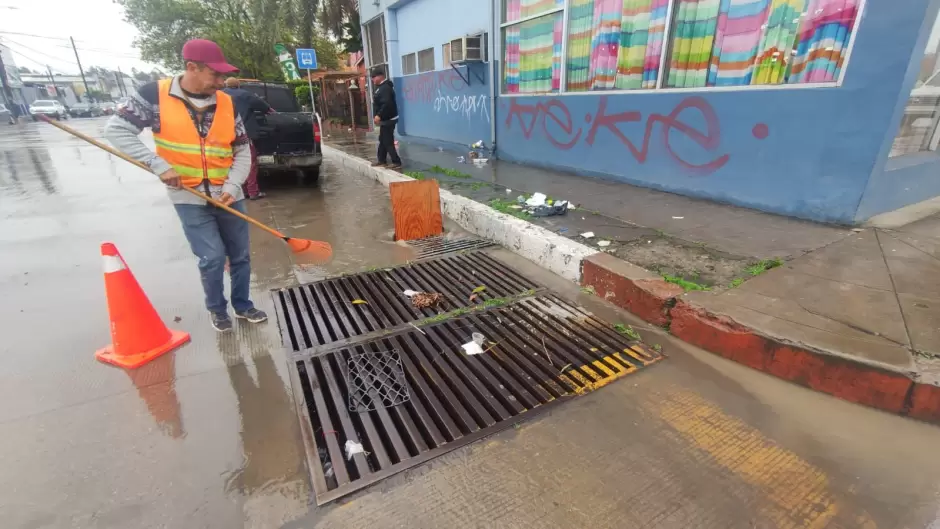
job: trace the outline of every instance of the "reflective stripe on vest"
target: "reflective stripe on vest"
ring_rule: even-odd
[[[169,93],[173,78],[159,81],[160,132],[154,134],[157,154],[171,165],[181,177],[181,184],[190,187],[197,187],[207,178],[212,185],[221,185],[226,180],[233,161],[233,152],[232,143],[235,139],[235,115],[233,102],[229,95],[221,91],[216,91],[216,106],[213,121],[206,137],[201,138],[185,102]]]

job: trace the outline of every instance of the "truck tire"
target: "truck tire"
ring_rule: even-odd
[[[302,183],[306,185],[314,184],[318,182],[320,174],[320,166],[317,166],[301,170]]]

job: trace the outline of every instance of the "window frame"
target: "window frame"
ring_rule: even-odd
[[[420,50],[413,53],[415,57],[417,73],[424,73],[433,71],[437,71],[436,62],[436,58],[434,53],[435,49],[434,47],[431,47]],[[425,52],[430,52],[432,65],[430,69],[422,69],[421,64],[421,56],[420,54]]]
[[[417,57],[417,52],[412,52],[410,53],[402,54],[400,58],[402,71],[402,76],[413,75],[418,74]],[[413,67],[411,72],[407,71],[406,64],[406,59],[410,57],[413,61],[412,65]]]
[[[499,33],[494,43],[494,56],[500,59],[499,86],[499,96],[504,97],[609,95],[634,94],[718,92],[739,91],[798,90],[842,87],[851,63],[852,55],[869,0],[859,0],[852,33],[846,46],[843,62],[838,78],[834,82],[818,83],[795,83],[719,86],[663,88],[667,62],[671,52],[673,40],[671,33],[674,23],[674,6],[681,0],[668,0],[664,34],[663,50],[660,61],[655,88],[569,91],[567,87],[569,27],[570,0],[562,0],[562,4],[540,13],[508,22],[504,21],[506,8],[504,3],[499,3]],[[506,29],[526,22],[559,13],[562,12],[562,38],[560,84],[558,92],[507,93],[505,89],[505,72],[506,64],[504,53]],[[936,139],[940,143],[940,133]]]

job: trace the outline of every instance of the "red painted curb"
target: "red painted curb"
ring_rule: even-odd
[[[835,356],[813,352],[764,336],[725,317],[715,315],[680,300],[670,311],[672,334],[687,342],[753,368],[792,382],[853,402],[900,414],[906,414],[929,421],[940,422],[940,388],[926,387],[918,384],[914,391],[913,405],[907,410],[906,399],[914,384],[912,380],[902,375]]]
[[[593,287],[597,295],[619,307],[627,310],[648,322],[661,326],[666,325],[669,321],[669,309],[675,302],[676,297],[684,293],[682,288],[654,276],[650,272],[608,255],[601,253],[584,258],[582,265],[582,286]]]

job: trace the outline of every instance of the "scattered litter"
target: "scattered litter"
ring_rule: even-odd
[[[413,307],[419,309],[423,309],[432,307],[438,305],[443,299],[443,295],[439,293],[420,292],[411,297]]]
[[[562,367],[560,371],[560,374],[564,374],[564,373],[568,368],[572,367],[572,364],[570,363]]]
[[[512,209],[521,210],[522,208],[522,206],[518,205],[512,205],[508,207]]]
[[[586,220],[586,218],[582,216],[581,219],[582,220]]]
[[[575,210],[576,208],[576,206],[574,205],[570,205],[569,203],[568,209],[571,210]]]
[[[459,163],[466,163],[466,160],[464,156],[458,156],[456,160]]]
[[[485,147],[485,145],[483,141],[482,140],[478,140],[478,141],[470,145],[471,148],[476,149],[481,149]]]
[[[473,160],[473,163],[478,166],[481,166],[487,164],[489,159],[487,158],[477,158]]]
[[[594,233],[589,231],[590,232],[586,232],[579,234],[584,238],[590,238],[594,237]]]
[[[512,189],[507,188],[506,190],[506,194],[510,194],[512,193]]]
[[[684,216],[673,216],[672,219],[680,220],[684,219]]]
[[[443,147],[437,147],[437,151],[439,152],[443,152],[444,151]]]
[[[597,244],[600,247],[606,247],[610,245],[611,243],[610,241],[604,240],[600,240],[602,241],[598,241]]]
[[[360,299],[356,299],[351,301],[351,304],[356,305],[364,304],[368,304],[368,302],[364,300]]]
[[[864,231],[862,228],[854,228],[850,231],[856,232],[856,233]]]
[[[183,319],[179,316],[175,316],[174,318],[174,322],[177,323],[181,322],[182,320]]]
[[[368,455],[362,444],[351,440],[347,440],[345,445],[345,449],[347,460],[351,460],[353,455],[362,453],[360,454]]]
[[[474,331],[471,335],[472,340],[476,343],[482,346],[485,342],[486,340],[485,336],[480,333]]]
[[[557,232],[560,233],[565,233],[569,231],[569,229],[565,227],[560,227],[562,228],[558,228]]]
[[[408,297],[412,297],[418,294],[419,294],[419,292],[412,290],[406,290],[402,292],[404,293],[403,294]]]
[[[536,206],[541,206],[546,204],[547,195],[540,193],[534,193],[530,198],[525,201],[526,205],[535,207]]]
[[[481,354],[484,352],[480,344],[474,341],[471,341],[466,343],[461,346],[467,355],[474,355]]]

